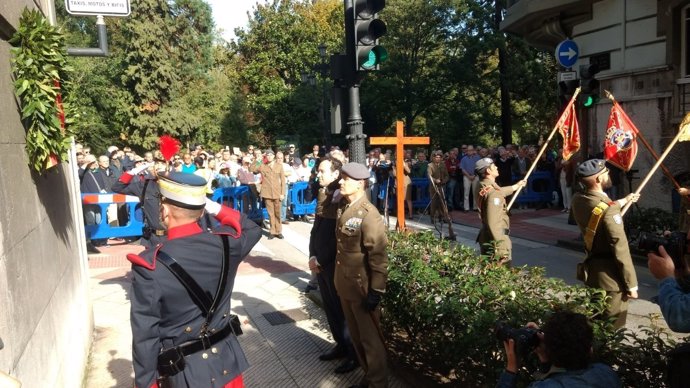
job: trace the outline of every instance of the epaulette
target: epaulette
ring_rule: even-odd
[[[156,261],[156,257],[158,250],[163,246],[159,243],[155,248],[153,254],[149,260],[143,257],[136,254],[127,254],[127,258],[133,265],[142,267],[152,271],[155,270]]]
[[[485,186],[480,190],[479,195],[483,197],[485,196],[492,191],[496,189],[492,186]]]

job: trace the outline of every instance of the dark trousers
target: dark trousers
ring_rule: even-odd
[[[331,333],[338,347],[346,350],[348,359],[353,360],[357,360],[357,358],[350,335],[340,299],[335,288],[334,281],[335,264],[331,263],[320,267],[320,271],[317,275],[319,287],[323,302],[324,308]]]

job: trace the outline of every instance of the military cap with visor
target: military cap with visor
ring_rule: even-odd
[[[178,172],[169,172],[171,173],[159,175],[158,180],[161,196],[162,194],[162,202],[189,209],[201,209],[205,207],[206,201],[206,188],[207,182],[203,177],[193,174]]]

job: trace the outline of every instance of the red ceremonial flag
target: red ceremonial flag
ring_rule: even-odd
[[[638,130],[627,115],[615,100],[612,107],[605,137],[604,148],[604,157],[610,163],[622,169],[626,172],[630,170],[637,155],[637,138]]]
[[[562,156],[564,161],[568,160],[580,149],[580,141],[579,130],[575,108],[575,104],[571,102],[564,111],[558,121],[558,130],[563,139],[563,143]]]

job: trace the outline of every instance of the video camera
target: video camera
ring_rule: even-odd
[[[540,341],[538,336],[539,330],[537,329],[525,327],[519,328],[514,328],[504,322],[496,322],[495,331],[496,336],[499,341],[504,342],[509,339],[513,339],[515,344],[515,352],[519,359],[525,359],[533,349],[534,350],[539,345]]]
[[[685,292],[690,292],[690,273],[686,273],[688,268],[687,264],[684,257],[687,252],[687,236],[685,232],[675,231],[666,236],[661,237],[645,232],[640,232],[638,239],[638,249],[648,252],[658,252],[659,246],[663,246],[673,261],[674,266],[683,276],[677,278],[678,283]]]
[[[649,252],[651,251],[658,252],[659,246],[663,246],[673,260],[675,268],[680,270],[686,268],[684,256],[687,252],[686,247],[687,243],[686,238],[686,232],[676,231],[664,237],[656,236],[650,233],[644,232],[640,232],[638,239],[638,249]]]

